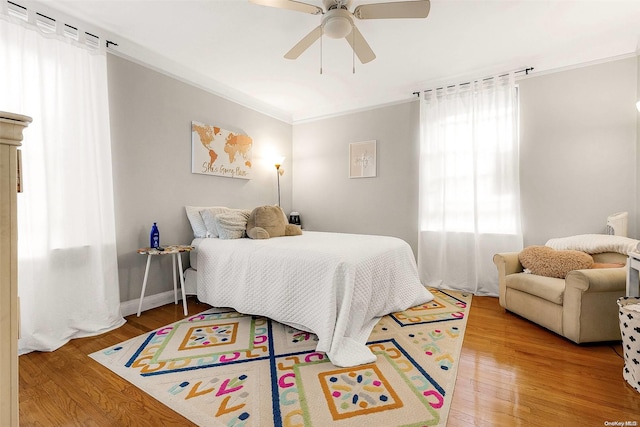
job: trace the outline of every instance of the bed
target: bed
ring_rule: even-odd
[[[412,250],[405,241],[393,237],[305,231],[302,235],[259,240],[245,238],[228,240],[216,238],[198,238],[193,241],[196,250],[191,252],[191,266],[185,273],[185,287],[188,293],[197,295],[201,301],[216,307],[230,307],[242,313],[267,317],[301,330],[315,333],[318,337],[317,351],[325,352],[334,365],[344,367],[374,362],[377,357],[366,347],[366,341],[381,316],[428,302],[434,297],[420,282]]]

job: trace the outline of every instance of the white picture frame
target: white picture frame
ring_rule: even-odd
[[[370,178],[378,176],[377,175],[376,140],[369,140],[371,141],[366,141],[351,143],[349,145],[349,178]]]

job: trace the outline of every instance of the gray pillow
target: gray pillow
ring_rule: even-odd
[[[220,239],[236,239],[246,237],[246,228],[248,219],[251,211],[247,210],[233,210],[228,212],[217,214],[215,217],[215,225]]]
[[[202,216],[201,213],[206,210],[210,210],[216,213],[214,215],[231,209],[224,207],[205,207],[185,206],[185,211],[191,226],[194,234],[194,238],[199,238],[212,237],[214,236],[208,236],[208,231]]]
[[[199,214],[203,223],[205,227],[205,232],[203,237],[212,238],[218,238],[219,234],[215,220],[216,215],[234,211],[226,207],[209,207],[207,208],[202,208]]]

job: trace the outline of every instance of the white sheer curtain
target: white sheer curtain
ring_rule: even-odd
[[[522,247],[519,192],[518,108],[517,93],[513,73],[502,76],[424,92],[421,102],[421,138],[419,198],[420,202],[419,225],[418,266],[423,283],[440,288],[466,290],[479,295],[498,295],[497,271],[492,262],[493,254],[504,251],[519,251]]]
[[[106,52],[85,47],[63,35],[45,34],[33,25],[8,16],[5,9],[0,11],[0,45],[0,110],[20,113],[33,117],[33,122],[24,133],[22,155],[24,192],[18,195],[18,283],[21,317],[20,355],[34,350],[53,351],[73,338],[98,334],[124,324],[120,309],[115,233],[106,61]]]

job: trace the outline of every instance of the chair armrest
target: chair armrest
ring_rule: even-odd
[[[493,261],[496,266],[498,271],[499,287],[499,302],[502,307],[506,309],[506,276],[512,274],[521,273],[523,269],[518,257],[518,252],[513,252],[509,253],[499,253],[494,255]]]
[[[494,263],[498,269],[498,273],[505,276],[510,274],[521,273],[524,269],[519,260],[518,256],[519,252],[512,252],[508,253],[498,253],[494,255],[493,260]]]
[[[617,340],[620,332],[617,313],[618,309],[616,302],[618,298],[626,294],[626,268],[612,268],[575,270],[568,273],[565,279],[565,291],[563,299],[562,332],[564,336],[578,343],[587,342]]]
[[[587,269],[570,271],[567,275],[565,281],[565,288],[567,292],[571,288],[583,292],[610,292],[621,291],[623,295],[626,291],[626,269],[622,267],[618,268]]]

